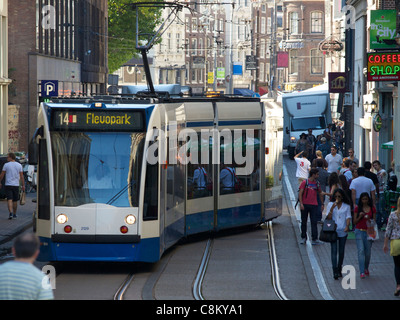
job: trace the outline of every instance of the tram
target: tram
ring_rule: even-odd
[[[282,110],[267,109],[259,99],[232,96],[196,97],[184,97],[167,94],[149,98],[137,93],[136,97],[113,96],[86,98],[56,98],[40,104],[38,116],[38,126],[29,146],[29,162],[38,166],[37,206],[34,217],[34,228],[41,241],[40,261],[133,261],[154,262],[160,259],[164,251],[182,238],[196,234],[249,225],[255,225],[275,218],[282,213],[282,186],[279,177],[282,167]]]

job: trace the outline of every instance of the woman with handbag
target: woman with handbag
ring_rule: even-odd
[[[342,189],[335,189],[333,193],[333,201],[329,202],[327,209],[327,213],[326,219],[332,219],[336,224],[337,240],[331,242],[331,257],[333,272],[334,279],[337,279],[342,276],[341,274],[342,266],[344,258],[345,250],[345,246],[349,229],[351,218],[351,209],[350,205],[349,200],[346,195]]]
[[[389,217],[385,235],[383,250],[386,254],[388,251],[388,242],[390,239],[390,255],[393,256],[394,263],[395,265],[394,270],[397,287],[394,293],[395,296],[400,296],[400,198],[398,198],[397,205],[397,210],[392,212]]]
[[[361,279],[365,279],[365,276],[369,276],[369,265],[371,256],[371,252],[372,240],[368,240],[368,236],[367,232],[368,226],[368,222],[375,220],[376,210],[374,206],[371,198],[368,192],[364,192],[360,195],[358,203],[354,210],[354,216],[353,221],[355,225],[355,235],[358,254],[358,257],[360,276]]]

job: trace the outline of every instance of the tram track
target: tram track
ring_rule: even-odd
[[[267,237],[269,249],[269,258],[271,269],[271,275],[272,285],[275,293],[277,297],[281,300],[289,300],[285,294],[281,286],[280,282],[280,278],[279,269],[276,252],[274,241],[274,236],[272,223],[273,222],[269,221],[261,225],[261,228],[267,231]],[[193,289],[192,293],[195,300],[206,300],[202,293],[202,286],[205,276],[210,259],[213,246],[214,242],[214,239],[210,238],[207,243],[205,248],[201,262],[193,285]]]
[[[124,296],[125,293],[128,288],[134,279],[135,275],[134,273],[130,273],[118,289],[114,295],[113,300],[119,301],[123,300]]]

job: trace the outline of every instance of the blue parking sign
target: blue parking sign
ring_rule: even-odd
[[[42,80],[41,83],[41,96],[44,97],[58,96],[58,80]]]

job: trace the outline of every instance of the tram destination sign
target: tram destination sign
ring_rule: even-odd
[[[142,111],[134,110],[122,110],[78,109],[53,109],[51,123],[52,130],[94,131],[144,131],[144,120]]]
[[[382,52],[380,53],[374,52],[367,54],[367,60],[368,64],[367,73],[367,81],[400,81],[400,52]]]

